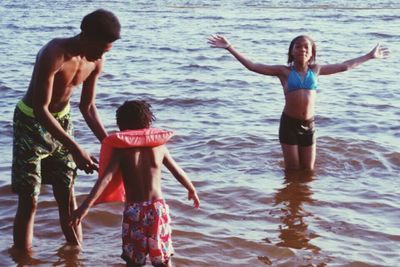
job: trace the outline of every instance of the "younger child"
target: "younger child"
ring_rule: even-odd
[[[215,48],[222,48],[227,50],[243,65],[249,70],[260,74],[279,77],[285,97],[285,106],[281,116],[279,132],[279,138],[282,148],[285,165],[286,170],[295,170],[299,169],[312,170],[314,169],[316,150],[314,131],[314,109],[316,97],[317,83],[317,77],[320,75],[329,75],[349,70],[371,59],[388,57],[389,52],[387,49],[378,45],[365,55],[336,64],[322,65],[316,63],[316,43],[308,36],[302,35],[298,36],[291,41],[288,52],[288,65],[266,65],[253,62],[235,49],[231,43],[223,36],[219,35],[213,35],[208,39],[208,43]]]
[[[79,225],[81,221],[87,214],[90,207],[95,203],[112,179],[113,175],[120,169],[125,190],[125,208],[123,214],[122,232],[123,250],[121,257],[126,261],[128,266],[136,266],[145,265],[147,253],[149,255],[153,266],[170,266],[171,262],[170,258],[173,253],[173,249],[171,241],[171,233],[169,211],[168,206],[163,199],[161,188],[161,169],[164,164],[172,174],[188,191],[188,199],[193,200],[195,208],[199,208],[199,199],[193,185],[185,173],[174,160],[165,145],[146,147],[116,148],[112,150],[110,158],[104,169],[104,173],[100,171],[99,178],[86,199],[82,204],[73,214],[71,221],[71,225]],[[149,104],[144,101],[126,101],[116,112],[117,123],[120,130],[119,134],[129,133],[135,130],[139,131],[149,129],[154,117]]]

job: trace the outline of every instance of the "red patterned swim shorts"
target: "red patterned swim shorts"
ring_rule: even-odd
[[[146,265],[146,257],[148,253],[153,265],[162,264],[166,264],[174,252],[171,239],[171,230],[170,223],[169,208],[165,201],[161,199],[160,200],[130,203],[126,203],[123,215],[122,232],[122,249],[123,251],[121,257],[128,263],[136,265]]]

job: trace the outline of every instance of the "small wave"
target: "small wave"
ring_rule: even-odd
[[[164,51],[179,53],[180,51],[179,49],[175,49],[170,47],[161,47],[159,48],[157,49],[161,51],[162,51],[166,52]]]
[[[46,26],[40,25],[42,26],[24,26],[19,28],[25,31],[38,32],[56,32],[61,30],[64,31],[71,31],[75,30],[75,27],[69,26]]]
[[[159,101],[158,100],[158,104],[167,106],[188,107],[192,107],[201,105],[205,105],[210,106],[208,105],[213,105],[225,102],[217,98],[211,98],[207,99],[203,98],[204,99],[192,98],[166,98]]]
[[[392,161],[396,162],[397,155],[392,153],[382,146],[372,141],[368,141],[349,139],[343,139],[331,137],[320,137],[318,140],[319,156],[318,160],[319,168],[328,171],[345,174],[352,173],[352,175],[369,170],[375,172],[388,173],[393,167]],[[387,155],[393,155],[388,159],[387,160]]]
[[[104,73],[101,77],[102,79],[111,80],[115,78],[115,75],[107,73]]]
[[[287,1],[282,3],[279,5],[271,5],[267,4],[263,5],[256,1],[253,3],[246,3],[246,7],[250,7],[260,9],[278,9],[286,10],[284,9],[292,10],[290,9],[303,10],[320,10],[318,9],[325,10],[371,10],[394,9],[400,9],[399,5],[393,5],[386,3],[377,3],[369,6],[367,2],[365,6],[359,5],[356,1],[352,2],[348,2],[345,4],[334,3],[330,4],[318,4],[316,3],[304,4],[304,2],[296,4],[291,3],[290,5],[287,5]]]
[[[214,4],[210,4],[204,3],[200,5],[198,3],[194,4],[187,2],[186,4],[182,5],[167,5],[167,7],[182,9],[194,9],[207,8],[211,8],[219,5]],[[209,17],[213,18],[216,16],[211,16]]]
[[[359,103],[358,106],[362,107],[371,108],[371,110],[385,111],[393,109],[395,109],[395,105],[394,107],[393,105],[388,103],[389,104],[383,104],[365,103]]]
[[[230,86],[235,85],[233,86],[238,87],[249,86],[249,83],[248,82],[244,80],[230,79],[225,79],[224,81]]]
[[[15,98],[15,89],[12,88],[6,85],[1,81],[0,80],[0,85],[1,95],[3,99],[5,95],[6,96],[12,96],[12,94]]]
[[[18,30],[23,28],[16,24],[8,23],[10,24],[6,24],[5,27],[6,28],[10,30],[14,30],[12,31]]]
[[[183,19],[190,19],[194,20],[192,19],[199,20],[211,20],[213,21],[224,20],[225,18],[221,16],[197,16],[199,17],[189,16],[191,17],[186,17]]]
[[[196,52],[206,50],[203,48],[187,48],[186,51],[189,52]],[[215,59],[212,57],[207,57],[203,55],[195,57],[195,59],[201,60],[208,59]]]
[[[0,115],[1,120],[0,121],[0,129],[2,129],[1,131],[2,139],[0,142],[1,144],[10,145],[12,144],[13,126],[12,118],[7,120],[5,118],[3,121],[3,115]]]
[[[368,35],[381,39],[389,39],[396,38],[396,39],[400,38],[400,36],[399,35],[395,35],[383,33],[377,32],[370,32],[372,33],[368,33]]]
[[[149,80],[134,80],[129,83],[132,85],[145,85],[154,84],[154,82]]]
[[[189,64],[191,65],[187,65],[179,67],[178,69],[190,71],[196,71],[200,70],[213,71],[219,68],[215,67],[216,66],[208,66],[196,64]]]
[[[180,79],[173,79],[173,78],[164,83],[165,84],[172,85],[181,86],[185,87],[192,86],[193,83],[199,83],[200,81],[200,80],[193,78],[186,78],[182,80]]]
[[[388,15],[384,16],[381,16],[381,19],[384,21],[398,21],[400,18],[400,16],[393,16]]]

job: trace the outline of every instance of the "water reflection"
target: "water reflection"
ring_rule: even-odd
[[[79,257],[81,250],[78,246],[74,246],[66,244],[56,250],[55,257],[51,256],[47,260],[47,261],[40,259],[35,258],[34,255],[35,253],[31,251],[28,252],[20,250],[12,246],[8,251],[10,257],[14,263],[18,266],[29,266],[33,265],[44,266],[51,266],[49,265],[58,266],[68,266],[73,267],[82,266]]]
[[[22,251],[14,247],[11,247],[8,251],[10,257],[15,263],[17,267],[21,266],[34,265],[43,264],[47,263],[41,260],[33,258],[33,252],[29,251],[30,252],[24,251]]]
[[[308,230],[307,218],[314,215],[304,209],[304,204],[313,204],[312,193],[309,184],[313,179],[315,173],[311,172],[287,171],[284,179],[283,188],[277,190],[275,197],[275,206],[280,207],[280,219],[282,224],[279,227],[280,232],[279,237],[282,240],[276,245],[284,247],[288,247],[298,249],[307,249],[317,253],[320,249],[309,242],[314,238],[318,236]]]
[[[81,250],[79,246],[78,246],[66,244],[64,246],[60,247],[57,251],[56,255],[59,257],[57,262],[53,265],[56,266],[68,266],[73,267],[82,266],[82,265],[79,260],[79,256],[81,252]]]

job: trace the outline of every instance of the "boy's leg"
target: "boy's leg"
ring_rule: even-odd
[[[32,245],[34,220],[37,207],[37,202],[40,191],[41,183],[41,158],[45,156],[47,152],[40,130],[40,124],[37,123],[34,118],[30,117],[25,114],[17,107],[15,108],[13,122],[13,151],[12,174],[12,191],[18,195],[18,206],[14,220],[13,233],[14,244],[16,248],[26,251],[31,251]]]
[[[142,266],[146,265],[146,258],[148,251],[147,225],[144,221],[144,217],[146,213],[146,207],[143,206],[141,202],[137,202],[133,203],[125,203],[125,207],[123,212],[122,231],[122,253],[121,258],[127,262],[127,266]]]
[[[33,196],[23,195],[19,195],[18,206],[14,222],[13,232],[14,246],[18,249],[29,252],[32,248],[33,230],[35,214],[37,209],[37,198]]]
[[[169,207],[164,200],[160,199],[152,202],[150,215],[152,216],[151,228],[150,226],[149,231],[149,255],[153,266],[171,266],[171,259],[174,253],[174,249],[172,243],[172,233],[170,224],[171,220],[169,213]],[[150,218],[151,216],[147,216]]]
[[[52,185],[55,199],[58,205],[60,225],[68,243],[75,245],[80,245],[82,241],[82,230],[81,225],[75,226],[70,226],[69,223],[71,214],[77,207],[74,191],[73,187],[77,172],[76,169],[76,165],[73,160],[72,156],[67,150],[60,146],[52,155],[42,160],[42,177],[43,183],[47,183]]]
[[[59,211],[60,225],[68,243],[80,246],[82,241],[82,227],[80,223],[78,226],[70,226],[69,223],[71,214],[77,207],[74,191],[74,182],[77,175],[77,168],[71,153],[62,145],[60,145],[53,154],[52,158],[47,159],[43,162],[48,175],[50,179],[56,179],[51,182],[53,185],[53,193],[58,205]],[[69,113],[60,118],[58,116],[57,120],[63,128],[69,135],[73,136],[71,114]]]
[[[67,242],[73,245],[80,245],[82,241],[82,229],[81,224],[77,226],[69,226],[69,222],[71,214],[77,207],[76,201],[74,193],[73,186],[69,189],[53,186],[53,190],[54,196],[57,202],[59,211],[59,218],[61,227],[64,234]]]
[[[53,144],[55,149],[52,153],[52,155],[42,160],[42,175],[44,183],[52,184],[53,188],[53,193],[58,205],[60,225],[68,243],[80,246],[82,241],[82,229],[81,225],[75,226],[70,226],[69,223],[70,217],[72,213],[77,207],[73,186],[77,173],[77,168],[71,153],[62,145],[57,141],[53,139]],[[69,113],[61,118],[56,118],[65,131],[72,136],[72,123],[70,114]]]

